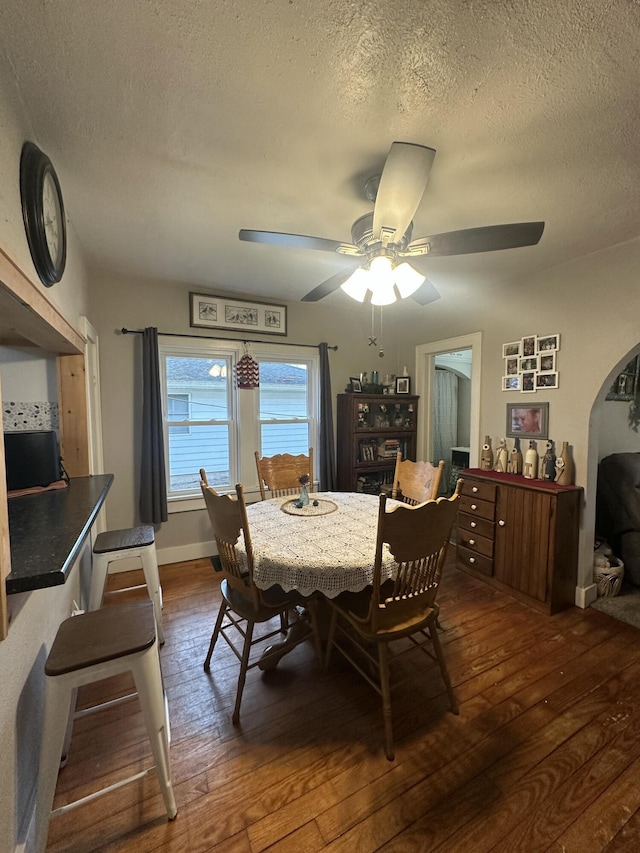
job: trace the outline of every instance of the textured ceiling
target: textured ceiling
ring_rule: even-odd
[[[352,221],[372,208],[364,193],[364,181],[380,169],[393,140],[421,143],[437,149],[429,185],[414,220],[414,237],[475,226],[542,219],[547,225],[539,246],[469,256],[432,259],[428,274],[446,300],[520,276],[637,236],[640,232],[640,131],[637,106],[640,71],[640,6],[631,0],[458,0],[135,0],[4,0],[0,10],[0,47],[9,78],[1,85],[15,87],[30,119],[33,138],[50,156],[60,176],[67,211],[90,263],[122,272],[176,280],[205,288],[235,290],[271,298],[296,299],[345,265],[331,254],[239,242],[239,228],[267,229],[349,240]],[[326,298],[337,303],[349,299],[340,292]]]

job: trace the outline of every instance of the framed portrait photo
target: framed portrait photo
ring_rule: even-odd
[[[277,335],[287,335],[287,306],[246,301],[230,296],[223,297],[206,294],[190,293],[190,323],[191,327],[231,330],[244,333],[248,332]]]
[[[538,356],[530,356],[528,357],[524,357],[520,359],[520,372],[533,371],[538,371]]]
[[[560,335],[556,333],[538,336],[537,340],[537,353],[544,353],[552,351],[556,351],[560,349]]]
[[[350,377],[350,388],[351,392],[356,393],[362,393],[362,385],[360,379],[355,377]]]
[[[522,393],[535,393],[536,389],[535,380],[536,375],[536,371],[526,371],[521,374],[521,387],[520,389]]]
[[[502,351],[502,357],[506,359],[515,356],[520,356],[521,352],[521,341],[515,341],[509,343],[503,344]]]
[[[507,412],[506,433],[507,437],[516,437],[534,439],[548,439],[549,403],[544,403],[533,405],[514,403],[516,404],[507,404]]]
[[[502,378],[502,391],[519,391],[521,386],[521,378],[519,374],[513,375],[507,375]]]
[[[536,389],[554,389],[559,387],[559,376],[557,372],[540,372],[536,374]]]
[[[519,367],[519,358],[514,356],[515,357],[508,357],[505,361],[505,373],[508,375],[512,375],[516,374],[520,372]]]
[[[410,394],[411,381],[410,377],[404,376],[396,377],[395,388],[395,394]]]
[[[535,356],[537,351],[537,337],[534,335],[530,335],[522,338],[521,354],[520,354],[523,359],[527,357]]]

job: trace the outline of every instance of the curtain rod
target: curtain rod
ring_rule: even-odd
[[[234,342],[236,341],[244,344],[249,343],[272,344],[313,348],[318,348],[320,345],[304,344],[296,344],[286,341],[263,340],[255,339],[234,339],[226,336],[204,335],[198,335],[179,333],[172,333],[158,332],[158,335],[177,337],[223,340]],[[119,330],[123,335],[132,334],[144,334],[144,330],[136,329],[133,330],[123,327]],[[338,346],[328,346],[328,350],[338,350]]]

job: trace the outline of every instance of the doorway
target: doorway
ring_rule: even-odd
[[[445,460],[445,468],[441,485],[441,494],[451,494],[451,484],[456,478],[457,471],[462,467],[477,467],[480,442],[480,394],[482,333],[477,333],[422,345],[416,348],[416,387],[421,399],[417,446],[418,458],[434,461]]]

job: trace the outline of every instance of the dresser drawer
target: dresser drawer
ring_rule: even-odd
[[[485,500],[480,499],[477,497],[464,494],[460,497],[459,512],[493,521],[495,517],[495,503]]]
[[[496,500],[496,483],[478,481],[471,479],[465,479],[462,488],[462,495],[473,496],[483,500],[492,501]]]
[[[459,512],[457,522],[459,530],[465,530],[469,533],[473,533],[490,539],[494,539],[495,526],[494,522],[480,517]]]
[[[466,548],[462,547],[458,544],[457,551],[457,564],[463,568],[470,568],[483,574],[489,576],[493,576],[493,559]]]
[[[472,532],[458,528],[457,545],[488,557],[493,557],[493,550],[494,544],[493,539],[484,537]]]

